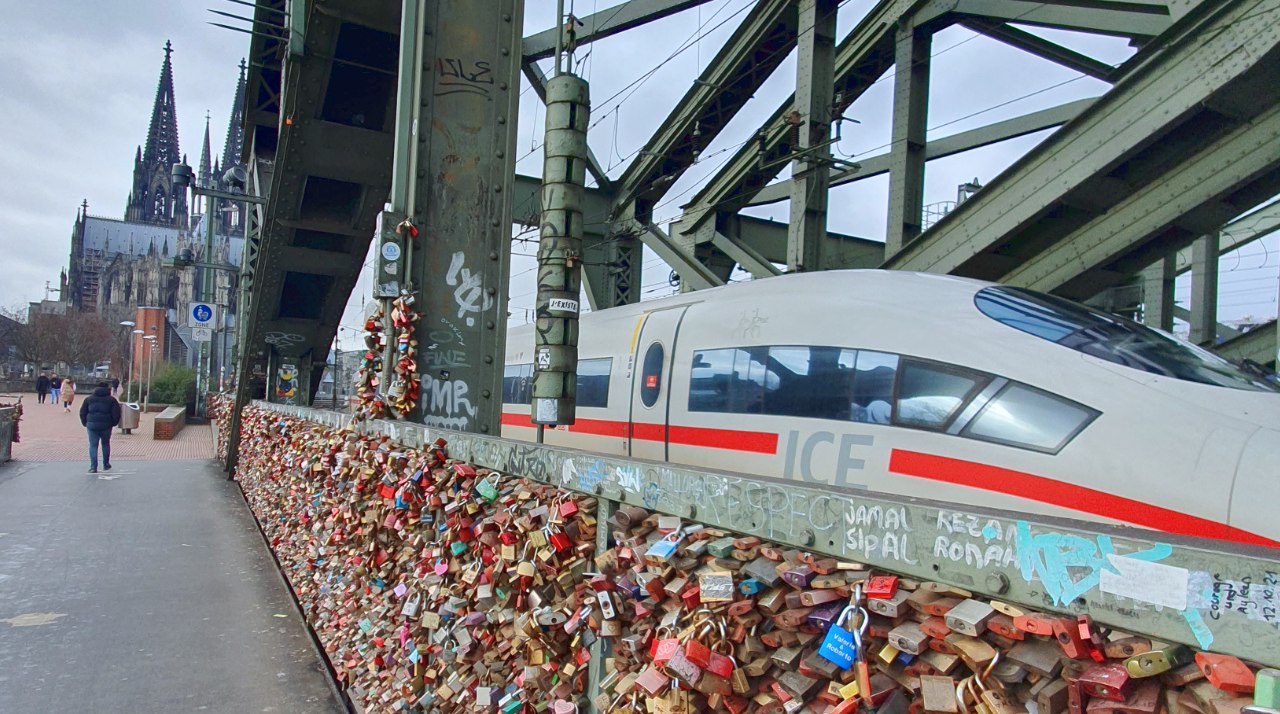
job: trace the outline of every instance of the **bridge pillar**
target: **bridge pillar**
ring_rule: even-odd
[[[787,260],[789,271],[823,270],[823,249],[827,241],[827,214],[830,179],[830,130],[833,118],[834,54],[837,0],[800,0],[797,74],[795,105],[800,115],[794,118],[798,135],[795,151],[800,155],[793,163]]]
[[[1190,341],[1196,344],[1212,344],[1216,342],[1217,332],[1218,267],[1219,259],[1219,236],[1215,233],[1197,238],[1192,246],[1190,323]]]
[[[417,329],[417,367],[422,376],[418,414],[425,425],[496,434],[499,430],[507,312],[515,148],[522,41],[523,0],[438,0],[423,6],[419,53],[422,61],[415,64],[417,131],[410,143],[413,184],[407,214],[419,232],[407,271],[408,282],[417,293],[417,309],[424,316]]]
[[[922,232],[924,180],[926,156],[927,117],[930,71],[930,50],[933,35],[908,23],[898,29],[896,37],[892,142],[890,153],[890,186],[885,258],[890,259]]]
[[[1158,260],[1142,272],[1143,298],[1143,322],[1148,326],[1169,332],[1173,331],[1174,313],[1174,290],[1176,274],[1176,261],[1171,254]]]

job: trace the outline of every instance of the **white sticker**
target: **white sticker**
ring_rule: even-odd
[[[565,312],[577,314],[578,310],[578,303],[576,300],[561,298],[552,298],[549,302],[549,310],[555,312]]]
[[[557,403],[555,399],[537,399],[536,402],[536,421],[545,423],[550,422],[555,422],[558,416]]]
[[[401,249],[397,242],[387,241],[382,244],[381,251],[382,257],[387,261],[397,261],[401,255]]]
[[[1107,556],[1110,563],[1118,570],[1118,574],[1106,569],[1101,570],[1099,585],[1100,591],[1182,611],[1186,610],[1189,579],[1189,571],[1183,568],[1112,554]]]

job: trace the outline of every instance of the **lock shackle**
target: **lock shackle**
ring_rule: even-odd
[[[981,688],[985,691],[988,689],[988,679],[992,674],[996,666],[1001,661],[1001,652],[997,649],[992,659],[983,670],[980,674],[975,674]],[[997,679],[995,683],[998,689],[1004,690],[1003,682]]]
[[[957,704],[961,714],[970,714],[971,710],[968,704],[966,694],[969,694],[969,685],[973,675],[968,676],[958,682],[955,689],[955,696]]]

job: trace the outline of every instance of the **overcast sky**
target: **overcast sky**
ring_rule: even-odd
[[[68,261],[71,229],[80,200],[88,199],[91,214],[122,218],[131,183],[134,152],[145,140],[166,40],[171,40],[181,147],[193,164],[198,160],[207,111],[211,112],[214,155],[221,152],[240,59],[247,53],[249,36],[209,26],[207,8],[247,11],[220,0],[135,0],[119,2],[0,0],[6,35],[0,43],[0,168],[8,179],[0,196],[0,246],[4,251],[0,306],[10,308],[43,297],[46,280],[54,285]],[[714,0],[701,7],[580,49],[578,73],[591,81],[593,124],[589,140],[596,155],[616,178],[746,13],[753,0]],[[1102,93],[1107,85],[955,27],[934,37],[929,138],[941,137],[1023,113]],[[679,216],[680,207],[794,87],[794,57],[790,57],[703,155],[704,159],[674,184],[656,213],[663,224]],[[1224,315],[1274,315],[1279,252],[1273,242],[1256,244],[1224,260],[1222,307]],[[955,200],[956,186],[977,177],[983,184],[1046,136],[1047,132],[928,164],[925,203]],[[892,78],[885,77],[845,114],[849,119],[835,152],[854,159],[881,153],[889,142]],[[886,223],[887,176],[833,190],[830,230],[882,240]],[[520,173],[540,174],[543,113],[533,91],[522,94],[518,148]],[[517,324],[533,303],[533,243],[514,245],[511,311]],[[1034,30],[1106,62],[1118,64],[1133,53],[1123,40]],[[838,33],[842,38],[873,5],[875,0],[845,0],[838,17]],[[553,0],[527,0],[526,32],[552,26]],[[668,269],[649,253],[644,283],[648,297],[665,294]],[[614,0],[575,0],[580,16],[617,5]],[[758,215],[786,221],[785,202],[753,211]],[[363,277],[351,299],[357,308],[371,289]],[[342,322],[353,327],[360,322],[353,309]]]

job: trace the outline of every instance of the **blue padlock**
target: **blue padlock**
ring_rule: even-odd
[[[818,655],[842,669],[850,669],[857,658],[862,645],[862,637],[869,626],[869,615],[865,608],[851,604],[844,609],[828,630],[818,651]],[[844,624],[854,610],[862,614],[859,628],[852,630],[845,629]]]

